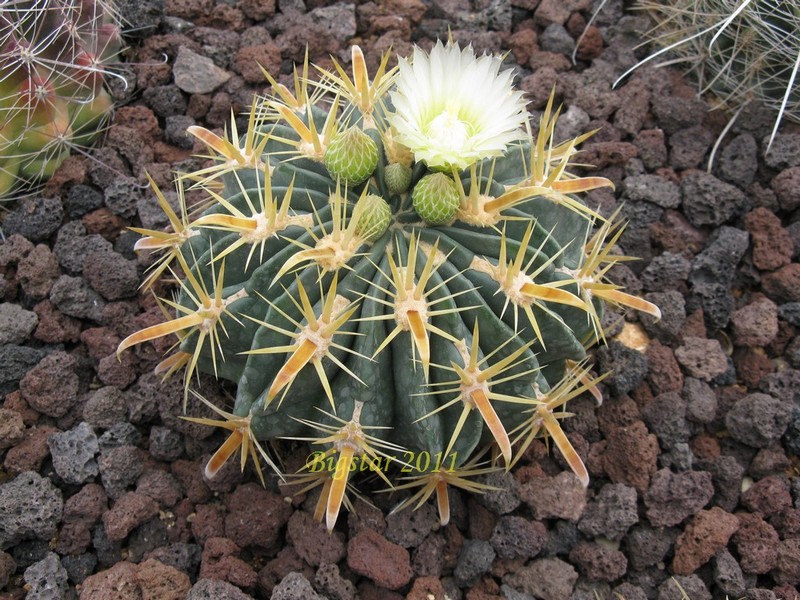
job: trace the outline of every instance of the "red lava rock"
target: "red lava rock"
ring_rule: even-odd
[[[98,484],[90,483],[85,485],[75,494],[65,501],[62,519],[63,525],[58,540],[57,551],[61,554],[78,554],[85,551],[91,543],[91,529],[107,510],[108,498],[102,487]]]
[[[526,64],[529,60],[534,51],[538,50],[537,35],[536,30],[525,28],[512,33],[507,42],[510,49],[516,60],[520,64]]]
[[[428,535],[414,551],[412,555],[412,566],[415,576],[420,577],[432,576],[433,577],[440,577],[444,568],[444,559],[443,555],[445,547],[445,539],[435,532]]]
[[[129,127],[138,131],[143,137],[155,139],[161,135],[158,119],[150,108],[142,105],[130,105],[116,108],[114,114],[114,124]]]
[[[122,561],[115,564],[110,568],[90,576],[82,582],[81,587],[80,598],[84,600],[142,600],[141,592],[136,577],[137,565],[126,561]]]
[[[356,498],[354,504],[355,510],[348,513],[349,536],[352,537],[361,530],[366,529],[371,529],[380,534],[385,533],[387,526],[386,519],[383,512],[374,506]]]
[[[771,186],[776,195],[781,208],[788,212],[793,211],[800,206],[800,166],[795,166],[784,170],[775,177],[771,182]]]
[[[18,411],[7,408],[0,408],[0,450],[11,447],[19,443],[23,440],[25,427],[22,416]]]
[[[168,526],[168,538],[170,543],[189,543],[194,541],[190,530],[191,524],[191,517],[194,511],[194,505],[187,498],[183,498],[172,510],[174,518]],[[160,556],[153,555],[156,559]]]
[[[746,215],[744,219],[744,224],[752,239],[752,255],[753,263],[758,269],[771,271],[790,263],[793,252],[793,243],[789,232],[782,226],[780,218],[767,208],[763,207],[758,207]]]
[[[413,574],[410,563],[410,556],[407,550],[396,544],[391,543],[382,536],[371,530],[366,530],[361,532],[349,541],[347,549],[347,561],[348,567],[357,573],[369,578],[377,584],[391,590],[398,589],[409,582]]]
[[[249,483],[238,487],[234,492],[227,497],[226,502],[229,512],[225,519],[225,536],[236,541],[242,547],[253,545],[271,548],[278,542],[281,531],[288,521],[292,513],[291,505],[284,501],[283,497],[266,491],[263,487],[255,483]]]
[[[788,482],[781,476],[767,476],[754,483],[741,494],[741,503],[753,513],[768,518],[792,506],[792,499]]]
[[[276,7],[276,0],[242,0],[237,4],[245,16],[255,21],[263,21],[269,16],[275,13]]]
[[[783,540],[779,543],[778,548],[777,564],[773,572],[774,579],[778,584],[785,585],[797,585],[800,581],[800,539],[794,538]]]
[[[763,347],[771,343],[778,333],[778,310],[774,302],[764,296],[758,295],[753,301],[732,313],[731,323],[734,345],[752,347],[758,346]]]
[[[157,503],[145,495],[134,492],[128,492],[119,498],[111,509],[103,514],[102,518],[108,538],[112,541],[121,541],[135,528],[158,514],[159,508]]]
[[[83,156],[77,155],[73,155],[66,158],[56,171],[52,178],[46,182],[44,191],[45,197],[58,194],[52,190],[59,190],[64,185],[68,183],[81,183],[86,181],[88,160]]]
[[[313,577],[313,571],[303,560],[291,546],[285,546],[278,554],[275,559],[268,562],[258,573],[258,589],[267,596],[271,594],[274,587],[279,582],[287,575],[292,572],[302,573],[307,578]]]
[[[181,484],[183,490],[188,499],[194,503],[202,503],[207,502],[211,495],[211,493],[203,478],[202,471],[204,467],[195,461],[181,460],[177,460],[170,464],[171,470]]]
[[[703,337],[707,335],[706,325],[705,327],[703,308],[698,308],[697,310],[687,316],[683,328],[683,334],[685,338],[687,336],[692,337]]]
[[[137,481],[136,492],[143,494],[158,502],[161,507],[170,508],[174,507],[183,497],[179,484],[176,478],[168,472],[158,469],[150,469],[144,473]]]
[[[690,223],[680,212],[673,210],[666,210],[659,222],[654,223],[649,226],[652,238],[663,250],[690,257],[698,253],[704,248],[707,235]]]
[[[33,337],[38,340],[47,343],[64,343],[68,342],[73,343],[78,341],[81,331],[81,322],[77,319],[66,315],[59,311],[50,301],[46,299],[35,305],[33,309],[37,316],[39,321]]]
[[[345,555],[344,535],[335,531],[329,534],[324,525],[315,521],[311,515],[302,511],[298,511],[292,514],[288,522],[287,539],[294,547],[297,552],[309,565],[316,567],[323,563],[338,563]]]
[[[19,262],[17,270],[17,278],[26,296],[33,300],[42,300],[48,296],[55,281],[61,274],[57,258],[45,244],[39,244],[34,248]]]
[[[0,551],[0,589],[5,588],[11,576],[16,569],[16,562],[10,554]]]
[[[123,353],[118,359],[115,352],[100,360],[97,370],[97,374],[98,378],[103,384],[115,386],[121,389],[125,389],[135,381],[137,376],[135,365],[135,357],[130,353]]]
[[[280,71],[281,59],[280,48],[274,43],[270,42],[253,46],[247,46],[242,48],[238,51],[234,60],[234,67],[242,76],[247,82],[260,84],[265,80],[261,67],[271,74],[275,74]]]
[[[60,417],[67,413],[76,400],[79,388],[79,379],[76,372],[77,362],[72,356],[62,351],[56,351],[46,356],[32,369],[27,373],[20,382],[20,391],[24,400],[34,409],[43,414],[54,417]]]
[[[358,587],[358,597],[362,600],[403,600],[404,596],[375,585],[368,580],[364,580]]]
[[[381,3],[384,7],[388,14],[398,15],[402,16],[410,21],[414,24],[420,23],[428,9],[428,5],[421,0],[387,0]]]
[[[800,508],[788,507],[772,517],[769,522],[777,531],[781,539],[800,538]]]
[[[239,587],[247,589],[253,587],[257,580],[257,574],[251,566],[239,558],[233,555],[240,553],[240,548],[232,541],[226,538],[210,538],[206,543],[202,555],[200,573],[200,578],[221,579]]]
[[[503,581],[516,590],[537,598],[545,598],[555,600],[566,600],[570,598],[579,575],[573,566],[555,557],[536,559],[503,579]]]
[[[718,507],[713,507],[709,510],[700,510],[687,525],[685,529],[678,537],[675,544],[675,556],[672,563],[672,572],[681,575],[689,575],[693,573],[708,561],[717,551],[726,546],[730,538],[739,529],[739,522],[736,517]]]
[[[127,224],[125,220],[119,216],[112,213],[110,209],[102,207],[83,216],[81,220],[88,234],[98,234],[112,242],[116,239]]]
[[[763,276],[761,282],[762,289],[764,293],[779,304],[786,302],[800,302],[800,263],[792,263],[782,267],[778,270]]]
[[[713,436],[706,434],[701,434],[691,439],[690,446],[695,456],[701,460],[708,460],[720,456],[721,450],[719,443]]]
[[[788,585],[781,585],[779,586],[775,586],[772,590],[773,596],[779,600],[797,600],[800,596],[800,590],[798,590],[796,586]],[[760,600],[761,597],[752,596],[754,600]],[[770,600],[770,599],[765,597],[765,600]],[[751,596],[748,593],[748,598]]]
[[[674,473],[667,469],[661,469],[653,476],[650,487],[644,495],[644,501],[647,508],[647,516],[653,526],[660,527],[667,527],[679,524],[686,518],[705,506],[712,497],[714,492],[710,473],[703,471],[690,471],[682,473]]]
[[[640,158],[648,168],[655,168],[663,166],[666,162],[666,148],[662,129],[639,133],[649,113],[650,91],[641,79],[633,79],[620,89],[622,101],[614,116],[614,127],[636,136],[633,141]],[[602,51],[602,37],[599,37],[599,50]]]
[[[613,165],[623,165],[633,158],[637,156],[638,150],[635,145],[627,142],[612,142],[587,143],[578,154],[578,160],[586,164],[589,164],[598,169],[601,169]]]
[[[667,392],[681,391],[683,387],[683,375],[671,348],[663,345],[657,340],[653,340],[649,343],[645,354],[649,367],[647,379],[655,395]]]
[[[191,587],[191,583],[188,575],[155,559],[150,558],[139,564],[135,577],[141,591],[142,600],[184,600]]]
[[[603,39],[601,31],[593,25],[586,28],[581,39],[577,49],[576,57],[580,60],[590,61],[600,56],[603,50]]]
[[[86,329],[80,333],[80,339],[86,346],[91,357],[98,362],[107,356],[116,352],[116,350],[121,340],[113,331],[106,327],[94,327]]]
[[[224,518],[221,506],[216,504],[198,504],[195,508],[195,513],[191,523],[191,530],[194,537],[197,542],[202,545],[209,539],[213,537],[224,537],[225,533]]]
[[[621,551],[597,543],[583,540],[579,542],[569,553],[570,560],[577,564],[580,570],[589,580],[611,582],[623,576],[627,569],[627,559]]]
[[[542,0],[536,9],[534,15],[535,22],[539,25],[545,27],[548,25],[555,23],[562,25],[566,23],[571,13],[582,10],[586,10],[590,5],[589,0]]]
[[[735,348],[733,356],[734,364],[736,368],[737,375],[743,384],[750,388],[756,388],[761,379],[775,370],[775,366],[768,356],[764,352],[762,348]]]
[[[564,54],[553,52],[538,50],[533,52],[529,61],[529,67],[535,72],[541,69],[551,69],[557,73],[561,73],[570,69],[571,65],[570,60]],[[543,94],[549,98],[549,93]]]
[[[29,253],[35,248],[34,244],[21,235],[16,233],[6,238],[3,244],[0,244],[0,268],[4,271],[10,266],[16,266]]]
[[[782,447],[778,446],[774,447],[763,448],[759,450],[751,462],[748,468],[750,475],[757,479],[762,479],[768,476],[778,475],[786,472],[791,466],[791,460],[786,454]]]
[[[728,365],[726,356],[719,343],[716,339],[710,339],[685,336],[683,345],[675,350],[675,356],[688,375],[706,381],[710,381],[727,371]]]
[[[196,151],[180,148],[161,141],[156,141],[153,146],[154,160],[161,162],[169,163],[173,164],[190,158]]]
[[[639,157],[643,162],[647,168],[654,169],[665,166],[667,159],[667,152],[664,132],[660,129],[645,129],[634,133],[635,135],[633,142],[637,148]],[[625,108],[624,104],[617,112],[617,116],[615,119],[615,124],[619,117],[619,113]],[[648,98],[647,108],[649,108],[649,93]],[[627,129],[625,126],[619,126],[623,129]]]
[[[415,580],[410,591],[406,596],[406,600],[430,600],[430,598],[445,598],[445,591],[438,577],[421,577]]]
[[[745,573],[756,574],[763,574],[768,572],[775,566],[777,559],[777,545],[779,541],[779,536],[775,529],[762,518],[754,513],[736,513],[740,524],[739,528],[732,538],[733,543],[738,553],[741,568]]]
[[[637,405],[629,395],[618,397],[612,397],[605,399],[603,403],[597,410],[598,421],[601,429],[607,438],[616,430],[622,427],[628,427],[641,420],[641,413]]]
[[[535,519],[558,518],[576,522],[581,516],[586,503],[586,491],[580,481],[573,473],[565,471],[554,477],[535,477],[520,486],[519,496],[521,500],[530,506]]]
[[[31,427],[26,430],[22,441],[8,450],[4,459],[3,466],[9,473],[17,474],[27,471],[38,471],[42,463],[50,453],[47,444],[47,439],[50,435],[59,431],[56,427],[46,426]]]
[[[534,73],[523,78],[520,83],[520,89],[525,92],[526,99],[528,100],[532,109],[540,109],[545,106],[549,98],[550,90],[555,86],[558,76],[556,70],[551,67],[542,67],[533,72]]]
[[[469,539],[476,539],[486,541],[491,537],[492,531],[495,525],[495,515],[481,505],[473,498],[468,498],[469,527],[468,534]],[[418,511],[409,511],[413,513]]]
[[[153,151],[148,139],[132,128],[118,125],[112,125],[106,136],[104,149],[109,150],[114,150],[122,159],[126,160],[131,164],[131,168],[137,171],[144,168],[145,165],[154,162]]]
[[[658,443],[656,436],[648,432],[646,425],[642,421],[638,420],[626,427],[621,427],[606,434],[607,442],[601,458],[604,471],[614,483],[623,483],[631,486],[641,493],[648,489],[650,478],[657,470]]]
[[[501,591],[499,585],[493,578],[486,576],[468,589],[465,595],[465,600],[505,600],[505,596],[501,595]]]
[[[338,566],[334,564],[323,564],[318,568],[314,578],[315,586],[318,590],[329,598],[339,598],[343,599],[355,597],[355,585],[348,579],[342,576]]]
[[[41,416],[39,412],[31,408],[27,402],[23,399],[19,390],[17,390],[7,394],[3,403],[3,408],[14,410],[21,415],[26,426],[30,427],[36,424]]]

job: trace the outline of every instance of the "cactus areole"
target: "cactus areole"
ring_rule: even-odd
[[[588,472],[559,425],[568,401],[586,391],[601,399],[584,350],[603,336],[600,321],[603,301],[659,315],[657,307],[626,293],[605,279],[606,270],[625,257],[610,252],[622,228],[589,209],[576,195],[611,183],[600,177],[579,177],[568,172],[577,144],[589,135],[558,144],[552,142],[556,116],[549,104],[532,138],[523,99],[497,57],[476,57],[471,49],[439,43],[428,54],[419,49],[392,70],[385,55],[371,80],[359,47],[352,48],[352,75],[338,64],[311,80],[307,61],[295,74],[293,90],[269,77],[273,95],[254,103],[247,132],[240,139],[234,123],[228,140],[196,126],[189,131],[207,144],[213,164],[178,181],[180,215],[155,191],[172,224],[169,232],[142,230],[137,249],[162,251],[144,285],[148,286],[167,271],[181,281],[181,290],[164,311],[175,318],[130,335],[118,351],[166,335],[177,335],[176,349],[156,369],[166,375],[184,368],[186,389],[208,404],[219,418],[186,418],[229,430],[229,436],[206,465],[209,478],[237,451],[243,468],[249,457],[278,469],[262,443],[279,437],[309,441],[307,464],[294,476],[304,490],[322,486],[316,516],[332,529],[357,475],[379,477],[388,489],[399,490],[399,507],[418,506],[434,495],[444,524],[449,518],[448,488],[478,492],[487,487],[481,476],[513,465],[536,437],[548,436],[585,485]],[[236,399],[230,412],[210,403],[191,387],[198,371],[237,382]],[[192,221],[182,198],[186,185],[205,190],[210,206]],[[388,186],[386,174],[406,174]]]

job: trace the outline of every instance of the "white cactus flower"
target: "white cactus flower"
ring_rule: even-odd
[[[509,69],[500,73],[501,59],[495,56],[476,57],[471,46],[462,49],[456,44],[437,43],[429,55],[416,46],[411,61],[401,58],[395,87],[390,93],[394,110],[389,119],[397,134],[397,141],[408,147],[417,161],[422,161],[434,169],[465,168],[485,158],[502,155],[509,144],[524,137],[521,127],[528,117],[522,92],[514,90],[512,84],[513,74]]]

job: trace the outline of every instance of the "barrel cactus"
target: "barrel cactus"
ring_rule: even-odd
[[[87,146],[97,138],[114,103],[104,85],[109,63],[119,54],[121,41],[118,15],[105,0],[12,0],[0,3],[0,200],[25,191],[37,183],[50,177],[76,146]]]
[[[419,505],[435,494],[443,524],[449,519],[448,487],[480,492],[482,473],[512,466],[536,437],[549,436],[582,482],[588,484],[587,470],[559,425],[568,400],[584,392],[599,394],[585,350],[604,335],[600,322],[604,301],[659,315],[657,308],[605,280],[608,269],[627,258],[611,251],[622,228],[589,208],[575,195],[611,183],[601,177],[578,177],[568,172],[577,146],[587,135],[555,145],[553,138],[557,112],[548,104],[532,137],[524,100],[497,56],[475,56],[471,47],[437,43],[428,54],[421,49],[389,70],[387,54],[371,80],[360,48],[352,47],[352,76],[337,64],[312,81],[304,64],[292,90],[271,79],[274,96],[255,101],[246,135],[225,139],[197,126],[190,131],[207,144],[214,164],[179,180],[179,191],[190,185],[205,190],[211,205],[195,219],[182,201],[180,214],[157,192],[173,226],[167,232],[143,230],[137,248],[162,251],[146,284],[165,272],[182,282],[176,299],[163,301],[176,317],[132,334],[121,343],[118,351],[166,335],[178,335],[177,349],[156,368],[167,375],[184,368],[187,391],[195,374],[202,371],[237,383],[236,401],[230,412],[211,405],[219,418],[186,418],[229,430],[229,436],[206,466],[210,478],[238,451],[243,469],[248,457],[279,470],[262,442],[279,438],[309,440],[313,451],[298,477],[303,490],[322,486],[316,515],[332,529],[356,471],[371,471],[391,489],[407,489],[400,506]]]

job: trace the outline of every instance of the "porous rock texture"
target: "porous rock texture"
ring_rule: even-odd
[[[317,0],[123,0],[118,7],[132,23],[122,80],[111,80],[118,106],[102,147],[68,159],[42,193],[6,207],[1,214],[0,272],[0,599],[32,598],[132,599],[448,599],[643,600],[734,598],[795,600],[800,579],[800,484],[796,474],[800,435],[800,130],[787,121],[767,155],[768,119],[755,108],[723,138],[711,169],[706,169],[711,145],[727,123],[724,113],[712,110],[674,70],[643,67],[612,89],[613,80],[636,61],[648,17],[626,11],[622,0],[608,0],[591,27],[585,26],[597,2],[574,0],[325,2]],[[565,116],[556,134],[565,137],[597,129],[579,158],[598,167],[585,172],[612,179],[616,189],[590,192],[587,202],[606,217],[619,208],[629,224],[618,245],[623,253],[643,258],[611,273],[662,308],[662,321],[611,311],[609,345],[597,351],[597,365],[614,370],[603,386],[604,404],[582,397],[571,402],[565,429],[591,471],[585,490],[558,457],[537,441],[513,470],[485,478],[494,489],[477,498],[455,491],[451,497],[451,522],[441,528],[431,505],[412,515],[388,515],[400,498],[364,487],[365,499],[328,534],[312,517],[317,494],[290,495],[271,474],[264,490],[253,471],[229,463],[212,482],[203,478],[203,464],[222,441],[222,433],[177,419],[183,399],[179,380],[161,384],[151,371],[168,344],[147,344],[117,360],[113,354],[121,338],[161,318],[151,295],[136,288],[151,259],[134,254],[131,227],[165,227],[145,174],[170,191],[174,172],[202,167],[204,147],[184,132],[192,124],[220,132],[266,88],[257,62],[291,87],[291,65],[308,51],[311,62],[330,68],[332,56],[347,67],[352,42],[364,48],[372,73],[385,49],[408,56],[413,42],[427,48],[448,35],[478,51],[506,53],[535,118],[554,85]],[[617,334],[623,324],[640,330],[649,347],[632,349]],[[223,401],[229,391],[204,376],[203,393]]]

